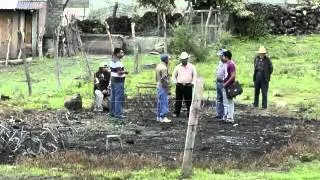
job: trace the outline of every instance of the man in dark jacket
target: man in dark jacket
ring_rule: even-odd
[[[98,111],[100,112],[104,110],[104,107],[103,103],[109,95],[109,89],[110,77],[110,73],[106,64],[105,63],[101,63],[99,67],[99,70],[95,73],[94,78],[94,92],[95,98],[94,107],[94,111]],[[109,103],[104,103],[107,104]]]
[[[258,54],[259,54],[254,60],[254,71],[253,78],[255,90],[254,103],[253,102],[254,107],[258,107],[259,103],[259,98],[260,90],[261,88],[262,96],[262,108],[265,109],[267,108],[267,96],[269,85],[270,78],[273,71],[273,66],[271,61],[266,55],[266,51],[265,47],[261,46],[259,49]]]

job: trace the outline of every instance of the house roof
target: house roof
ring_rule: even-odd
[[[17,5],[16,9],[25,10],[36,9],[40,9],[46,6],[46,0],[19,0],[18,4]]]
[[[1,9],[13,10],[17,9],[20,10],[25,10],[40,9],[46,5],[47,1],[48,0],[0,0],[1,5],[0,8]]]

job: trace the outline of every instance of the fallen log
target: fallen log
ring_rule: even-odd
[[[21,59],[18,59],[14,60],[8,60],[8,62],[7,60],[8,64],[13,65],[18,65],[23,64],[23,60]],[[26,61],[29,63],[33,61],[33,59],[31,58],[26,58]],[[6,61],[2,61],[0,61],[0,65],[6,64]]]

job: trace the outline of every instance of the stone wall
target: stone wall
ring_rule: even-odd
[[[59,24],[61,20],[60,19],[60,18],[63,14],[63,5],[62,0],[48,0],[47,11],[46,31],[45,37],[53,37],[54,31]]]
[[[275,5],[256,4],[252,4],[247,7],[257,15],[265,14],[265,20],[268,26],[270,32],[276,34],[289,34],[296,35],[303,34],[320,33],[320,6],[306,6],[286,7]]]

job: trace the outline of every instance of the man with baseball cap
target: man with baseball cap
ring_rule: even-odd
[[[110,74],[107,64],[103,62],[104,63],[101,63],[98,70],[94,75],[94,93],[95,97],[94,106],[94,111],[102,112],[103,110],[103,100],[109,96],[109,92]],[[108,104],[107,102],[106,104]]]
[[[161,61],[157,66],[155,70],[156,74],[157,90],[157,121],[167,123],[171,122],[171,120],[170,120],[166,117],[169,111],[168,102],[169,82],[168,68],[168,64],[170,57],[167,55],[165,54],[160,56]]]
[[[223,95],[223,82],[227,75],[227,73],[226,68],[227,70],[226,64],[223,60],[223,52],[224,52],[228,51],[225,49],[221,49],[217,52],[217,56],[219,56],[219,63],[216,70],[216,114],[215,118],[218,119],[223,119],[224,114]]]
[[[172,79],[176,87],[175,111],[173,116],[178,117],[180,114],[182,103],[183,99],[185,103],[187,108],[188,114],[189,115],[191,103],[192,101],[192,92],[197,76],[197,74],[195,66],[189,62],[188,62],[190,57],[188,53],[186,52],[182,52],[180,56],[181,63],[176,66],[173,72]]]

